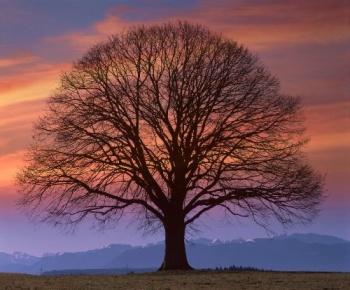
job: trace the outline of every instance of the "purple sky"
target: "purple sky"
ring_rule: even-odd
[[[49,252],[81,250],[105,246],[110,243],[122,243],[143,244],[162,239],[162,233],[144,236],[127,217],[121,224],[102,232],[91,228],[91,224],[87,222],[70,234],[48,225],[31,223],[15,206],[16,190],[13,182],[15,173],[23,165],[23,153],[30,142],[32,123],[42,112],[45,100],[57,85],[60,73],[69,69],[72,62],[80,56],[93,44],[105,39],[111,34],[122,31],[131,25],[160,23],[180,19],[202,24],[217,32],[246,45],[249,49],[256,53],[272,72],[280,78],[283,91],[300,96],[305,106],[307,133],[311,140],[306,149],[309,158],[314,167],[326,175],[327,200],[322,204],[322,211],[312,224],[304,226],[299,225],[287,230],[272,224],[271,229],[277,234],[293,232],[312,232],[335,235],[350,240],[350,84],[350,5],[348,1],[327,1],[321,0],[301,1],[253,0],[183,1],[168,1],[64,0],[57,1],[37,0],[0,0],[0,246],[0,252],[24,251],[35,254]],[[200,232],[193,236],[225,239],[262,237],[269,233],[246,220],[226,220],[216,213],[203,218],[199,226]]]

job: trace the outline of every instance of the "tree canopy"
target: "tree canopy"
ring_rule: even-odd
[[[218,207],[233,215],[251,217],[260,224],[264,217],[272,216],[282,223],[309,220],[315,213],[322,194],[322,179],[309,165],[302,151],[305,141],[300,99],[282,94],[277,78],[271,75],[261,62],[243,46],[212,32],[201,26],[180,22],[146,27],[137,27],[93,47],[73,66],[72,70],[62,76],[61,84],[53,96],[49,98],[46,112],[36,125],[32,146],[28,153],[27,164],[17,177],[22,194],[21,205],[33,209],[48,221],[77,222],[91,214],[101,221],[122,216],[126,209],[143,213],[137,217],[148,224],[158,221],[165,229],[166,251],[163,269],[188,268],[183,241],[186,227],[211,209]]]

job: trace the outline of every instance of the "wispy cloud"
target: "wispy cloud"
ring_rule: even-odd
[[[319,1],[315,0],[307,1],[260,1],[256,0],[238,1],[218,0],[220,1],[201,1],[197,7],[185,14],[189,19],[207,24],[221,32],[242,42],[262,48],[275,44],[288,43],[322,43],[330,41],[341,41],[346,39],[350,39],[349,22],[350,5],[343,1]]]
[[[202,0],[187,8],[173,10],[160,7],[154,5],[147,9],[133,5],[120,5],[110,8],[105,18],[92,24],[84,30],[78,30],[53,37],[49,37],[45,40],[55,43],[69,43],[73,48],[81,51],[98,42],[105,39],[109,35],[120,32],[132,25],[162,23],[168,21],[185,20],[205,25],[218,32],[239,42],[247,45],[255,51],[267,50],[277,45],[316,44],[322,44],[334,42],[350,41],[350,17],[350,5],[344,1],[313,0],[309,1],[277,1],[273,0],[263,1],[254,0],[238,1],[220,0],[216,1]]]
[[[22,150],[26,148],[30,141],[32,133],[33,122],[36,120],[41,113],[44,107],[45,102],[44,99],[37,99],[39,100],[21,102],[13,104],[0,107],[0,157],[6,155],[15,153]]]
[[[0,124],[0,156],[8,156],[22,150],[30,138],[29,134],[31,122],[42,108],[34,102],[47,98],[58,84],[60,72],[69,70],[71,60],[82,54],[91,46],[107,39],[109,35],[122,32],[130,26],[142,24],[146,25],[171,21],[184,20],[202,24],[223,35],[244,44],[259,56],[272,72],[280,78],[283,91],[289,94],[300,95],[307,106],[305,112],[309,136],[311,140],[307,148],[309,155],[318,156],[319,152],[335,152],[341,148],[350,148],[349,123],[349,80],[350,70],[347,64],[350,59],[349,49],[350,45],[350,4],[346,1],[309,0],[311,1],[243,0],[231,1],[227,0],[209,1],[189,1],[189,3],[175,8],[151,1],[134,2],[122,5],[110,6],[104,17],[95,20],[84,26],[80,25],[70,28],[66,27],[60,33],[46,34],[38,41],[38,47],[42,46],[46,49],[36,56],[30,53],[6,55],[0,58],[0,114],[2,118]],[[18,112],[18,118],[5,114],[13,103],[12,111]],[[59,59],[59,63],[52,61],[52,57]],[[8,136],[16,136],[12,142]]]
[[[61,73],[68,69],[70,65],[65,63],[59,64],[53,64],[41,62],[29,67],[23,67],[15,73],[10,73],[1,77],[0,82],[0,106],[8,105],[15,102],[39,99],[47,97],[51,94],[53,90],[58,84],[59,77]]]
[[[31,54],[14,54],[16,55],[12,55],[5,57],[0,58],[0,69],[6,68],[10,68],[16,66],[28,64],[32,64],[39,60],[40,58]]]
[[[0,183],[0,187],[5,186],[13,186],[15,174],[23,163],[24,153],[30,142],[32,134],[33,123],[40,116],[45,104],[45,99],[36,99],[36,100],[20,102],[3,106],[0,106]]]
[[[122,32],[126,29],[131,25],[143,24],[141,21],[134,20],[132,21],[123,19],[123,13],[127,12],[134,9],[130,6],[126,5],[118,5],[110,9],[107,14],[103,19],[92,24],[84,30],[79,30],[66,33],[56,36],[44,38],[44,42],[54,44],[60,44],[64,43],[70,45],[72,49],[80,52],[84,51],[93,45],[101,41],[105,41],[110,35]]]

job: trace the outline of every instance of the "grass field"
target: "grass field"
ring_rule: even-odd
[[[203,272],[196,271],[189,273],[178,272],[160,273],[134,274],[115,276],[35,276],[15,274],[0,274],[0,289],[25,289],[32,290],[41,289],[50,290],[60,289],[79,290],[85,290],[132,289],[237,289],[282,290],[327,290],[350,289],[350,273],[294,273],[272,272],[244,272],[240,273],[230,272]]]

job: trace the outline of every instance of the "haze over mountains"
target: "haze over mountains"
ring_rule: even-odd
[[[240,239],[223,242],[219,240],[198,239],[187,241],[187,247],[188,259],[194,268],[209,268],[234,266],[254,267],[262,269],[288,271],[350,271],[350,241],[331,236],[312,234],[293,234],[279,236],[272,238],[260,238],[252,240],[244,240]],[[16,272],[36,274],[51,271],[76,270],[97,271],[98,273],[120,271],[127,269],[134,271],[145,269],[157,269],[161,263],[165,245],[162,242],[145,246],[135,246],[119,244],[114,244],[104,248],[81,252],[52,254],[41,257],[36,257],[21,253],[6,254],[0,252],[0,272]]]

